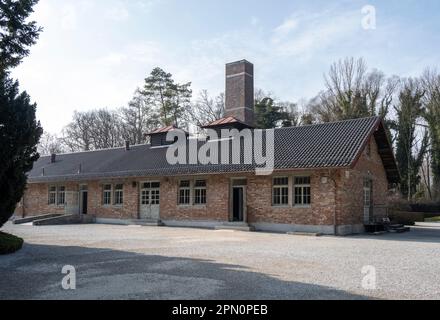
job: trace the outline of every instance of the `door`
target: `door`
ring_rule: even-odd
[[[363,195],[364,193],[364,224],[368,224],[372,222],[371,216],[372,210],[372,180],[370,179],[365,179],[364,182]]]
[[[140,189],[140,219],[147,220],[160,220],[160,182],[142,182]]]
[[[242,187],[233,187],[233,206],[232,204],[233,210],[233,222],[243,222],[244,220],[244,188]]]
[[[88,186],[86,185],[80,185],[79,188],[79,208],[80,214],[87,215],[88,213]]]

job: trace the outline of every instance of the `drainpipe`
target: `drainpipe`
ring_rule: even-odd
[[[332,174],[330,170],[329,171],[328,173],[329,179],[333,181],[334,189],[334,204],[333,219],[333,223],[334,235],[336,236],[338,235],[337,228],[337,184],[336,180]]]

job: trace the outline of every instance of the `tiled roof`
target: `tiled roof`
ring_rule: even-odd
[[[225,117],[214,121],[202,127],[205,128],[220,126],[232,124],[238,124],[236,123],[242,124],[248,126],[248,125],[241,121],[235,118],[236,117],[228,116],[230,117]]]
[[[128,152],[123,148],[57,155],[55,163],[50,163],[50,157],[42,157],[34,165],[34,169],[28,174],[29,182],[80,180],[119,177],[152,176],[163,176],[234,172],[252,172],[257,166],[244,164],[234,165],[213,164],[205,165],[200,164],[196,165],[170,165],[166,159],[167,147],[152,147],[148,145],[132,146]],[[355,163],[370,137],[374,135],[377,140],[380,135],[376,135],[377,130],[384,131],[380,118],[372,117],[360,119],[306,126],[275,129],[275,169],[302,169],[325,168],[338,168],[351,167]],[[387,141],[381,141],[381,147],[383,159],[387,159],[387,170],[390,182],[396,179],[397,169],[388,139]]]
[[[150,135],[162,133],[167,133],[174,130],[178,129],[177,127],[173,126],[165,126],[167,127],[159,128],[147,134],[148,135]]]

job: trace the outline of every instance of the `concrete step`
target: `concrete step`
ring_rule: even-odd
[[[215,230],[232,230],[239,231],[250,232],[255,231],[255,228],[251,226],[250,227],[247,223],[243,223],[239,222],[240,223],[225,223],[222,225],[217,226],[216,225]]]
[[[160,220],[132,220],[132,224],[134,225],[145,226],[164,226],[164,223]]]
[[[289,235],[302,236],[319,237],[323,235],[322,233],[318,233],[304,232],[288,232],[287,234]]]
[[[16,219],[12,222],[15,224],[24,224],[33,222],[39,220],[53,218],[62,216],[62,214],[45,214],[47,215],[42,215],[29,217],[17,219]]]

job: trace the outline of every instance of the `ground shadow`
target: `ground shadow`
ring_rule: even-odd
[[[152,255],[122,251],[93,248],[26,244],[20,253],[0,258],[0,299],[143,299],[161,300],[166,299],[224,299],[228,300],[267,299],[281,300],[288,299],[368,299],[368,297],[328,287],[305,283],[281,280],[271,275],[251,271],[243,266],[218,263],[214,261],[159,255]],[[61,282],[64,276],[61,272],[63,265],[73,265],[76,269],[76,290],[62,290]]]
[[[439,243],[440,243],[440,227],[424,227],[414,226],[410,227],[411,231],[403,233],[388,233],[376,235],[371,235],[365,234],[349,236],[350,237],[358,239],[379,240],[403,241],[414,242]]]

